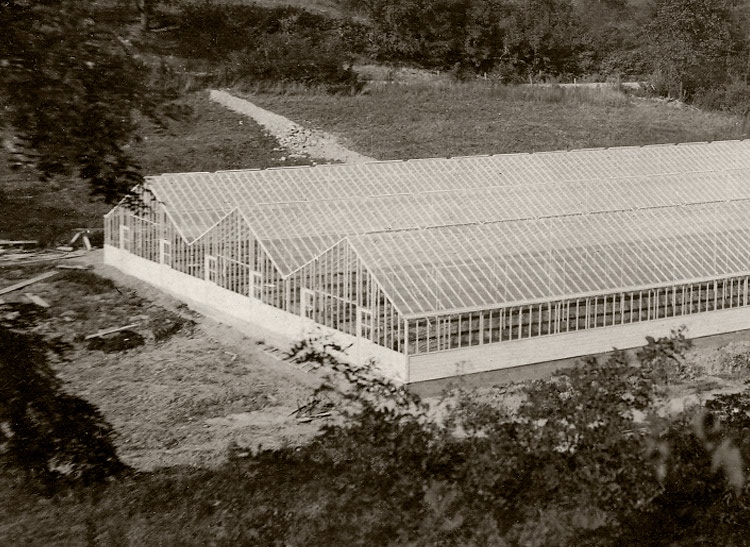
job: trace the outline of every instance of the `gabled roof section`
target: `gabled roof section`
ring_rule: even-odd
[[[261,204],[240,209],[259,239],[264,241],[282,267],[283,275],[290,273],[318,255],[337,241],[349,236],[430,229],[435,227],[494,223],[528,219],[540,219],[726,201],[740,199],[750,199],[750,168],[714,173],[690,173],[610,179],[600,181],[501,187],[401,195],[278,204]]]
[[[449,213],[444,212],[433,222],[426,216],[415,219],[417,224],[459,224],[465,222],[489,222],[497,220],[494,215],[480,212],[487,207],[478,196],[473,203],[456,210],[456,203],[486,191],[517,188],[519,192],[533,192],[532,187],[577,183],[584,184],[631,177],[650,180],[655,177],[691,173],[712,173],[750,169],[750,141],[719,141],[719,142],[615,148],[542,153],[431,159],[259,170],[172,174],[148,177],[145,183],[165,206],[188,240],[203,232],[236,207],[247,211],[259,206],[270,208],[334,201],[342,208],[380,206],[390,198],[399,203],[429,201],[431,207],[413,208],[413,216],[433,214],[434,209],[440,210],[439,198],[430,196],[443,193]],[[411,229],[411,218],[394,210],[395,220],[381,219],[375,228],[366,222],[352,226],[356,231],[345,234],[368,233],[372,230]]]
[[[731,201],[492,223],[442,227],[432,229],[362,235],[349,238],[350,245],[393,301],[394,305],[406,315],[416,316],[568,298],[591,293],[614,292],[642,287],[665,285],[750,272],[750,200]]]

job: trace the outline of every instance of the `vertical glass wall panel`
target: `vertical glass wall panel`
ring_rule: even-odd
[[[548,302],[456,314],[450,314],[410,319],[409,354],[431,353],[489,343],[500,343],[582,330],[631,324],[750,305],[749,297],[750,275],[698,283]]]

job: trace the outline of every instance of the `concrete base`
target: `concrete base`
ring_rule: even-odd
[[[290,343],[306,339],[314,341],[321,338],[347,349],[345,353],[331,352],[335,357],[356,365],[372,360],[381,374],[399,383],[406,382],[406,356],[373,343],[320,325],[309,319],[283,311],[252,298],[235,293],[210,282],[193,277],[111,246],[104,245],[104,263],[115,267],[124,272],[170,293],[198,311],[206,307],[215,309],[234,320],[247,323],[246,327],[257,325],[264,329],[287,339]]]
[[[431,354],[411,356],[409,362],[409,382],[418,382],[467,375],[537,363],[543,363],[604,353],[617,349],[628,349],[644,346],[647,335],[656,338],[669,336],[672,330],[683,326],[687,328],[686,334],[690,339],[742,330],[750,328],[750,307],[733,308],[658,320],[606,327],[554,335],[475,346]]]
[[[210,282],[175,271],[169,267],[152,262],[111,246],[105,246],[104,262],[170,293],[188,303],[219,310],[237,320],[259,326],[292,342],[323,337],[347,349],[346,354],[336,354],[339,358],[357,365],[373,359],[382,375],[399,383],[415,383],[509,369],[523,365],[560,362],[564,360],[609,352],[614,348],[627,349],[644,345],[646,336],[661,337],[682,326],[687,327],[687,334],[691,339],[742,330],[750,328],[750,308],[746,307],[715,311],[620,326],[613,326],[561,334],[481,345],[409,357],[362,339],[320,325],[309,319],[285,312],[256,300],[224,289]]]

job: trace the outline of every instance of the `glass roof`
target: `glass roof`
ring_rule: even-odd
[[[696,143],[522,154],[429,159],[257,170],[172,174],[147,177],[146,184],[164,204],[180,232],[189,242],[197,238],[231,210],[265,204],[359,199],[371,197],[408,194],[415,195],[518,186],[526,188],[538,185],[607,180],[625,177],[652,177],[656,175],[725,171],[750,168],[750,141],[719,141],[711,143]]]
[[[273,256],[283,275],[289,274],[317,256],[338,241],[348,236],[472,224],[486,224],[516,220],[581,215],[595,213],[681,206],[695,203],[718,202],[739,199],[750,199],[750,169],[735,171],[611,179],[601,181],[502,187],[391,196],[378,196],[337,200],[275,204],[261,204],[240,209],[258,239],[274,241]]]
[[[402,313],[416,315],[545,300],[604,291],[616,291],[750,271],[750,249],[745,251],[750,229],[750,141],[715,142],[443,159],[434,159],[211,173],[171,174],[147,178],[147,182],[185,239],[193,242],[233,210],[238,210],[277,266],[285,277],[346,238]]]
[[[381,285],[400,312],[415,315],[551,300],[591,293],[611,292],[649,286],[671,284],[750,271],[750,200],[668,207],[446,227],[349,237],[349,243]]]

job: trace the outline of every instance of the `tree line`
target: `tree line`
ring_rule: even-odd
[[[737,0],[341,0],[353,12],[363,15],[367,21],[367,53],[381,61],[419,64],[424,67],[453,71],[459,77],[489,75],[507,83],[544,79],[603,78],[610,77],[648,79],[659,93],[686,100],[710,98],[715,104],[717,91],[731,86],[746,87],[749,68],[747,4]]]

